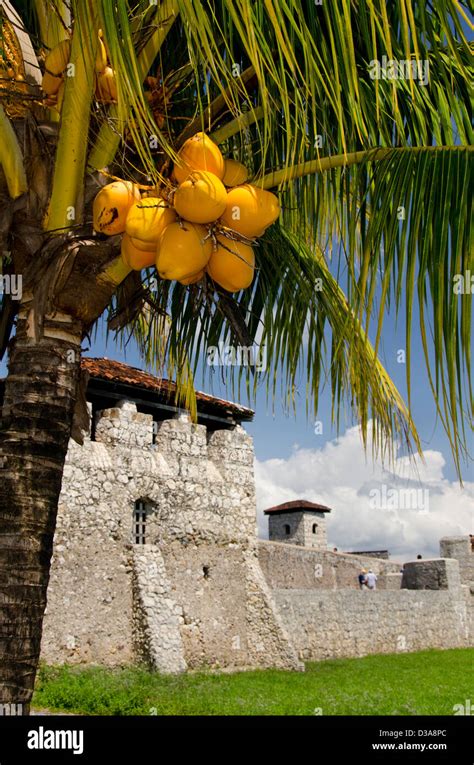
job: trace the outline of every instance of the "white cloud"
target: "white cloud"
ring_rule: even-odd
[[[290,458],[255,461],[258,515],[260,536],[267,536],[268,522],[262,511],[270,506],[301,498],[322,503],[332,508],[332,512],[328,517],[328,543],[343,550],[389,549],[392,558],[402,561],[414,558],[419,553],[426,557],[439,556],[439,541],[440,537],[471,533],[474,515],[474,482],[465,482],[463,488],[443,477],[444,457],[439,451],[425,451],[425,465],[418,458],[411,467],[406,457],[397,458],[393,472],[386,471],[380,463],[371,463],[370,443],[366,457],[361,441],[359,429],[355,427],[347,430],[343,436],[327,443],[320,449],[304,449],[295,445]],[[418,491],[418,507],[404,508],[402,496],[409,489]],[[382,497],[378,507],[374,507],[374,497]],[[387,509],[395,501],[399,508]],[[428,507],[422,503],[428,499]]]

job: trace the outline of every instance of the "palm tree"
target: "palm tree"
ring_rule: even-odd
[[[448,433],[458,471],[466,454],[467,405],[472,399],[469,344],[471,296],[453,291],[453,279],[471,269],[470,224],[472,143],[467,4],[460,0],[393,0],[336,0],[320,3],[307,0],[134,0],[0,0],[0,165],[2,285],[0,344],[2,355],[8,347],[8,369],[0,430],[0,701],[22,703],[27,714],[38,661],[58,498],[69,437],[80,437],[85,385],[80,366],[81,344],[106,311],[109,329],[136,339],[146,361],[177,376],[179,394],[193,411],[193,375],[208,346],[221,341],[266,345],[269,364],[264,376],[270,396],[280,393],[290,405],[303,378],[309,407],[317,411],[319,390],[328,380],[332,393],[332,418],[337,422],[345,407],[359,421],[365,443],[371,430],[375,453],[390,457],[394,438],[418,452],[421,446],[409,410],[377,357],[385,314],[390,307],[405,317],[408,392],[410,388],[410,349],[413,320],[417,313],[429,380],[440,420]],[[212,136],[226,156],[242,160],[250,170],[254,183],[280,194],[282,218],[260,241],[253,287],[232,297],[208,279],[190,287],[157,279],[153,271],[131,272],[120,258],[120,239],[93,234],[90,204],[99,187],[114,177],[133,179],[145,188],[169,185],[170,166],[184,140],[201,129]],[[46,53],[64,38],[72,42],[61,110],[43,98],[40,87]],[[103,33],[119,94],[108,106],[96,100],[94,80],[99,28]],[[229,371],[231,383],[254,392],[262,377],[245,367]],[[390,62],[407,62],[401,77]],[[11,288],[21,274],[22,295]]]

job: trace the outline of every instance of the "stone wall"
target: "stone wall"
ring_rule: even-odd
[[[474,554],[472,550],[470,537],[466,536],[462,537],[445,537],[440,540],[440,555],[447,559],[454,558],[459,563],[459,573],[467,605],[470,626],[471,644],[474,642]]]
[[[173,599],[182,607],[182,623],[181,632],[188,668],[210,667],[214,668],[225,667],[244,668],[250,666],[299,667],[296,655],[280,621],[272,596],[256,564],[255,552],[250,545],[235,541],[220,545],[207,543],[201,540],[189,540],[183,548],[183,541],[173,540],[161,548],[167,573],[172,584]]]
[[[268,514],[269,540],[314,548],[322,550],[326,550],[327,546],[327,541],[326,520],[325,513],[306,509],[304,511],[280,512]]]
[[[327,546],[327,536],[326,517],[325,513],[314,511],[306,511],[303,515],[302,523],[303,527],[304,544],[305,546],[321,550],[326,550]]]
[[[294,511],[292,514],[279,513],[269,517],[269,539],[273,541],[289,543],[297,545],[304,545],[304,530],[302,522],[303,517],[303,513]]]
[[[341,553],[304,548],[298,545],[284,544],[259,539],[258,546],[260,564],[270,587],[276,589],[321,589],[332,590],[348,588],[359,589],[358,576],[362,568],[371,569],[378,575],[378,589],[400,589],[401,564],[391,561],[379,560]]]
[[[51,662],[83,662],[113,665],[142,661],[164,671],[180,671],[186,667],[225,666],[231,667],[272,666],[299,668],[300,664],[280,622],[268,586],[255,565],[255,538],[256,516],[252,440],[241,427],[212,432],[181,417],[160,422],[153,440],[153,416],[137,413],[135,405],[126,402],[98,414],[94,442],[87,437],[82,447],[71,441],[64,472],[42,645],[42,659]],[[135,502],[144,500],[150,508],[146,518],[146,545],[132,544]]]
[[[438,591],[401,590],[397,592],[385,591],[348,591],[330,592],[302,589],[298,590],[275,590],[274,596],[285,626],[302,660],[317,660],[341,657],[354,657],[377,653],[391,653],[422,650],[428,648],[452,648],[473,645],[469,632],[469,615],[466,600],[460,595],[454,598],[450,590]]]
[[[444,589],[460,590],[461,584],[459,563],[456,559],[428,559],[412,561],[405,563],[403,572],[402,583],[402,588],[421,590],[446,590]]]
[[[134,658],[140,663],[146,664],[155,670],[168,673],[177,673],[186,670],[186,664],[180,627],[183,611],[182,607],[176,602],[159,547],[155,545],[131,546],[131,556],[133,564],[133,575],[132,582],[133,602],[132,621]]]
[[[133,662],[131,562],[129,554],[121,540],[120,520],[115,519],[110,511],[110,504],[103,501],[94,484],[89,486],[84,464],[75,468],[66,465],[67,472],[75,476],[73,494],[68,504],[61,500],[58,510],[58,522],[48,590],[48,601],[43,626],[42,659],[50,663],[67,662],[101,663],[105,665],[127,664]],[[105,466],[96,470],[111,482],[116,482],[115,474]]]
[[[259,558],[267,579],[273,588],[273,595],[285,627],[301,659],[308,660],[421,650],[427,648],[449,648],[471,646],[474,638],[473,598],[469,587],[461,583],[459,562],[454,559],[416,560],[405,564],[403,578],[398,565],[390,561],[359,558],[353,561],[353,556],[329,552],[324,553],[288,545],[279,545],[261,541],[259,545]],[[371,566],[379,577],[376,591],[359,591],[356,577],[361,568]]]

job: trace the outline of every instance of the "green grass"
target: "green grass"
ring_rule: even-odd
[[[305,673],[273,670],[259,670],[232,674],[203,672],[174,676],[165,676],[135,668],[111,670],[97,667],[41,667],[33,702],[33,707],[95,715],[313,715],[319,707],[324,715],[453,715],[453,706],[472,697],[473,651],[468,649],[445,650],[432,650],[406,654],[375,655],[357,659],[340,659],[307,664]]]

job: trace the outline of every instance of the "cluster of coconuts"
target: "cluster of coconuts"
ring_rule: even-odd
[[[65,39],[53,48],[48,54],[45,60],[45,70],[42,80],[42,90],[46,95],[45,104],[56,108],[60,111],[64,94],[64,78],[66,69],[70,59],[71,51],[71,39]],[[98,44],[95,63],[96,79],[95,95],[97,100],[102,103],[110,103],[117,100],[117,89],[115,75],[108,62],[107,50],[103,38],[102,30],[98,31]]]
[[[12,118],[24,117],[28,111],[27,102],[22,103],[18,96],[28,96],[30,89],[27,81],[22,52],[15,29],[11,23],[0,15],[0,101],[7,115]]]
[[[246,182],[248,177],[247,169],[240,163],[231,159],[224,159],[217,145],[204,133],[198,133],[185,142],[179,153],[171,177],[173,185],[155,192],[155,196],[142,197],[136,185],[127,181],[116,181],[105,186],[96,195],[93,208],[93,226],[96,231],[110,235],[122,234],[121,255],[128,267],[137,270],[155,265],[160,277],[187,285],[196,283],[208,274],[214,282],[230,292],[237,292],[250,286],[254,277],[255,257],[252,245],[278,217],[280,212],[279,201],[275,195]]]

